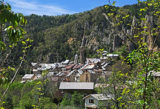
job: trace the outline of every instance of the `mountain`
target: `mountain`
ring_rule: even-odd
[[[106,21],[104,16],[101,14],[106,11],[104,7],[100,7],[93,10],[78,14],[70,15],[66,15],[53,17],[47,16],[39,16],[35,15],[27,16],[28,24],[26,28],[30,37],[34,40],[32,52],[35,55],[32,55],[34,60],[32,61],[47,62],[53,62],[57,61],[57,54],[59,57],[59,61],[66,59],[66,58],[71,59],[78,51],[82,42],[83,36],[85,37],[85,45],[83,45],[87,48],[87,52],[93,53],[91,52],[95,51],[97,48],[101,48],[103,47],[107,48],[106,45],[110,43],[107,40],[107,35],[110,30],[105,28],[110,28],[110,27]],[[99,43],[102,42],[104,43]],[[35,56],[36,58],[33,57]]]
[[[86,49],[86,55],[90,57],[96,53],[95,51],[100,48],[103,48],[112,52],[114,40],[116,42],[115,47],[120,47],[122,44],[122,39],[114,35],[110,35],[112,34],[111,29],[112,29],[110,24],[109,23],[105,18],[103,14],[107,10],[103,7],[99,7],[94,9],[93,10],[78,14],[71,15],[55,16],[56,17],[48,16],[39,16],[35,15],[27,16],[28,23],[26,27],[27,33],[28,31],[28,36],[32,38],[34,41],[32,46],[32,50],[30,52],[30,58],[32,61],[39,62],[54,62],[58,60],[61,61],[68,58],[68,59],[72,59],[76,53],[79,54],[79,50],[82,43],[82,41],[84,45],[83,45]]]
[[[117,28],[113,28],[110,23],[108,19],[107,21],[103,13],[108,13],[108,11],[104,6],[102,7],[98,7],[92,10],[77,14],[70,15],[54,16],[40,16],[36,15],[26,16],[28,23],[25,27],[25,28],[27,32],[27,36],[25,37],[29,37],[34,40],[31,49],[28,50],[27,59],[27,64],[33,62],[53,62],[62,61],[66,59],[73,59],[75,54],[81,55],[80,54],[81,48],[85,48],[84,53],[85,56],[90,57],[94,57],[97,49],[103,48],[108,51],[112,52],[123,46],[126,46],[128,50],[129,51],[133,50],[135,47],[133,43],[128,40],[127,39],[124,33],[124,31],[130,33],[132,28],[128,27],[127,23],[122,25],[122,26]],[[126,22],[131,23],[136,23],[137,9],[139,9],[138,5],[130,5],[132,6],[117,7],[118,11],[117,13],[119,13],[123,15],[128,14],[130,15],[130,19]],[[160,20],[160,19],[155,19],[154,23],[155,23]],[[159,44],[160,40],[157,40],[157,44]]]

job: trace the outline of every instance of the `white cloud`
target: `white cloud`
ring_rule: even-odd
[[[71,14],[76,13],[76,12],[64,9],[60,7],[56,6],[41,4],[36,2],[30,1],[32,2],[28,2],[23,0],[5,0],[9,3],[10,3],[13,8],[13,11],[17,12],[22,13],[25,15],[35,14],[42,15],[58,15],[67,14]]]

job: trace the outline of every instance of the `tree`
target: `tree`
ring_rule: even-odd
[[[33,42],[29,39],[24,39],[24,34],[26,33],[22,27],[27,23],[27,22],[23,15],[21,14],[15,13],[11,10],[11,6],[7,3],[6,3],[2,0],[0,0],[0,55],[1,53],[0,61],[1,65],[0,66],[1,71],[0,74],[0,84],[4,84],[4,83],[6,80],[10,81],[8,84],[8,86],[4,92],[3,93],[1,97],[0,95],[0,108],[2,104],[2,102],[10,86],[13,82],[15,79],[20,68],[21,67],[24,60],[25,54],[26,54],[26,50],[30,47],[30,42]],[[17,65],[12,65],[11,63],[7,62],[8,57],[11,55],[14,49],[20,42],[21,44],[23,55],[20,56],[19,62],[19,66]],[[8,80],[8,76],[6,75],[12,75],[12,77]],[[10,74],[12,73],[7,71],[13,71],[11,72],[15,74]]]
[[[2,106],[6,109],[13,109],[13,103],[11,102],[13,102],[11,97],[8,96],[5,101],[5,104]]]
[[[63,99],[61,103],[61,105],[62,107],[67,106],[71,106],[76,108],[77,107],[83,108],[83,103],[84,105],[83,101],[83,97],[84,97],[82,94],[75,91],[72,95],[66,94],[65,94]]]
[[[133,16],[131,16],[127,13],[123,13],[118,10],[121,10],[113,6],[106,5],[107,10],[108,14],[104,14],[105,18],[109,21],[113,28],[118,28],[116,27],[122,28],[125,35],[128,40],[130,48],[133,47],[133,49],[130,49],[131,54],[130,52],[129,54],[125,60],[126,61],[130,64],[132,68],[131,73],[133,74],[126,76],[131,80],[128,83],[127,88],[124,88],[122,92],[120,93],[121,99],[125,98],[124,94],[126,93],[126,89],[130,92],[129,98],[132,98],[125,102],[124,108],[125,107],[127,108],[132,105],[136,105],[137,107],[145,109],[150,108],[158,108],[159,104],[159,96],[158,98],[154,96],[158,91],[159,93],[159,87],[156,86],[157,82],[154,78],[153,80],[152,72],[155,71],[159,71],[160,61],[160,53],[156,44],[157,39],[158,41],[160,27],[159,23],[156,22],[156,19],[158,19],[160,14],[160,1],[158,0],[149,0],[142,2],[138,0],[137,10],[137,14]],[[125,28],[129,28],[126,32]],[[111,86],[114,82],[111,81]],[[113,2],[113,5],[115,5],[115,2]],[[117,101],[120,98],[116,98]],[[133,18],[133,20],[130,19]],[[117,108],[119,108],[118,105]],[[117,85],[120,83],[116,84]],[[130,96],[132,95],[133,97]]]
[[[83,99],[83,95],[75,91],[72,95],[71,104],[76,107],[80,107],[83,108],[83,102],[84,104]]]
[[[68,94],[65,94],[61,103],[62,106],[67,106],[71,105],[70,100],[71,102],[71,99]]]

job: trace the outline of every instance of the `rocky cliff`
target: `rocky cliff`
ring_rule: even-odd
[[[129,21],[127,21],[133,23],[132,24],[131,28],[126,26],[126,24],[122,25],[122,26],[117,28],[113,28],[109,20],[105,17],[104,13],[107,13],[107,10],[103,7],[99,7],[87,12],[71,15],[66,15],[53,17],[49,16],[39,16],[33,15],[26,17],[28,20],[28,24],[26,28],[30,37],[34,40],[32,48],[29,52],[30,58],[29,56],[30,61],[41,62],[52,62],[61,61],[68,58],[73,59],[75,54],[76,54],[80,55],[80,51],[86,51],[82,54],[88,57],[89,57],[95,54],[97,49],[102,48],[110,52],[112,52],[123,45],[127,46],[129,51],[131,51],[136,48],[136,46],[132,41],[128,39],[126,35],[128,34],[131,36],[137,31],[133,28],[137,25],[136,11],[136,8],[134,8],[138,5],[135,5],[131,6],[127,6],[119,8],[122,14],[123,13],[127,13],[131,16]],[[142,26],[146,25],[150,27],[154,26],[155,21],[153,20],[152,16],[146,16],[147,22],[142,23]],[[148,44],[151,49],[154,45],[156,49],[156,47],[153,43],[153,37],[147,35],[145,39],[144,39]],[[146,31],[150,31],[148,30],[143,30]]]

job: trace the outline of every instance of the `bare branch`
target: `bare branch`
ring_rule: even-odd
[[[23,60],[25,56],[25,54],[24,54],[22,59],[20,63],[18,68],[17,69],[15,73],[8,86],[2,95],[2,97],[0,99],[0,105],[2,105],[2,102],[4,97],[8,91],[8,89],[9,89],[11,84],[12,84],[16,77],[22,65],[24,60]]]
[[[12,50],[10,50],[9,53],[7,53],[3,61],[2,62],[1,66],[3,66],[6,61],[10,55]]]

